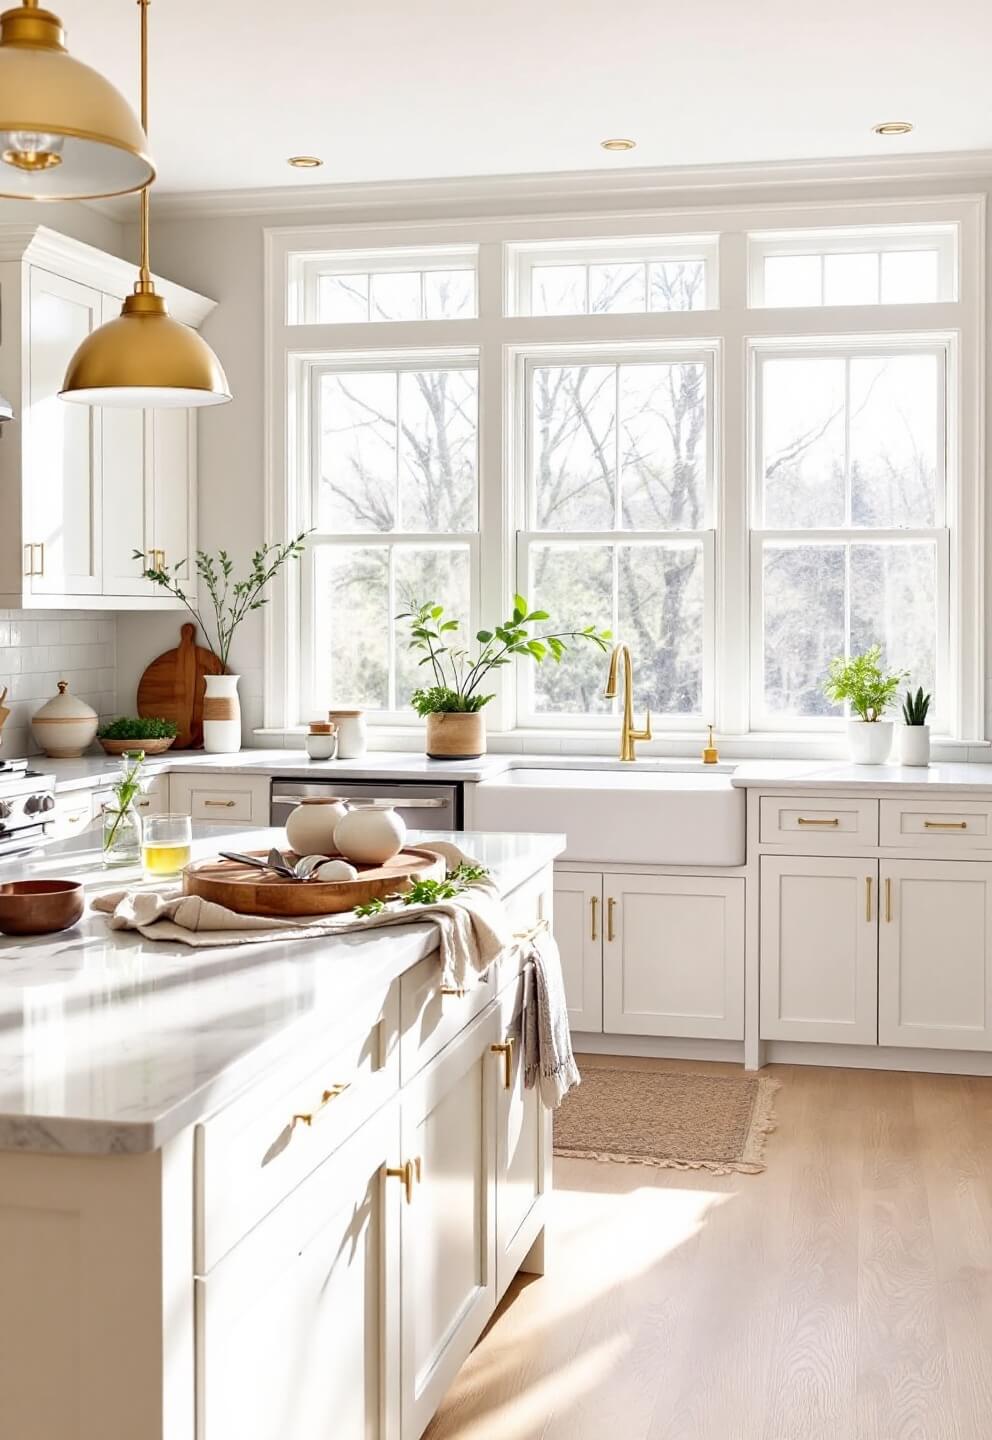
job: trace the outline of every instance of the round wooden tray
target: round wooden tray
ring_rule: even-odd
[[[183,891],[212,901],[238,913],[279,918],[326,915],[346,912],[359,905],[409,890],[415,880],[444,878],[446,868],[444,858],[431,851],[408,847],[383,866],[357,865],[359,877],[352,881],[326,882],[312,881],[298,882],[239,863],[222,859],[191,862],[183,871]],[[248,852],[265,859],[267,852]],[[297,858],[290,851],[289,860]]]

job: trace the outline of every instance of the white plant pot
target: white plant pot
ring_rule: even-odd
[[[904,725],[899,728],[899,751],[901,763],[907,766],[928,766],[930,759],[930,725],[913,726]]]
[[[894,722],[890,721],[867,722],[859,720],[849,720],[847,729],[850,754],[852,763],[866,765],[880,765],[886,763],[891,751],[893,738]]]
[[[237,688],[240,676],[230,674],[205,676],[205,696],[203,710],[203,727],[204,749],[207,753],[231,753],[241,751],[241,709]]]

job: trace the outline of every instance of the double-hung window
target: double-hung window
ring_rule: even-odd
[[[630,645],[638,677],[638,695],[662,724],[701,722],[711,701],[714,538],[714,349],[660,346],[634,353],[608,355],[595,349],[550,356],[529,355],[523,363],[526,522],[519,536],[518,579],[529,600],[565,627],[607,624]],[[617,706],[603,698],[603,663],[598,652],[578,644],[563,665],[525,668],[521,675],[519,717],[523,724],[597,723]]]

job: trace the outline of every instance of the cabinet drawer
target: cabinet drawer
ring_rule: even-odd
[[[992,848],[992,802],[964,802],[920,799],[916,800],[882,800],[880,845],[925,850],[933,854],[948,854],[975,847],[983,849]]]
[[[802,797],[765,797],[760,799],[760,841],[764,844],[796,844],[801,841],[803,849],[835,850],[839,844],[875,846],[878,842],[879,824],[879,801],[872,799],[841,798],[835,801],[819,797],[813,800]]]
[[[282,1061],[223,1109],[195,1128],[195,1268],[203,1275],[399,1088],[398,1044],[399,981],[392,984],[384,1001],[370,1002],[365,1014],[352,1008],[336,1032],[299,1056]]]
[[[170,808],[177,813],[189,813],[194,820],[218,823],[249,824],[266,827],[269,823],[270,779],[242,776],[235,777],[199,776],[173,774],[170,778]]]
[[[93,813],[90,793],[77,793],[56,797],[55,808],[52,814],[52,833],[54,838],[62,839],[84,832],[93,820]]]
[[[400,982],[400,1071],[404,1084],[435,1056],[495,998],[500,988],[519,974],[523,964],[523,951],[512,946],[484,978],[474,978],[463,994],[442,992],[440,964],[436,954],[427,957],[402,976]],[[512,893],[505,902],[513,933],[523,933],[531,929],[541,920],[551,918],[550,866],[547,871]]]

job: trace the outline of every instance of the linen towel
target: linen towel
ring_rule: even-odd
[[[176,941],[192,947],[212,947],[298,938],[310,939],[425,922],[433,924],[437,932],[443,984],[464,989],[470,976],[483,974],[513,940],[496,885],[487,879],[477,882],[453,898],[428,905],[390,907],[376,915],[360,919],[351,912],[312,919],[296,920],[242,915],[197,896],[186,896],[174,888],[167,891],[116,891],[93,898],[92,908],[110,915],[110,928],[136,930],[149,940]],[[448,841],[421,848],[438,850],[449,865],[473,859]]]
[[[556,1109],[569,1091],[582,1082],[572,1051],[560,956],[557,944],[548,928],[531,939],[525,972],[523,1014],[523,1055],[525,1088],[532,1088],[538,1083],[542,1102],[549,1109]]]

